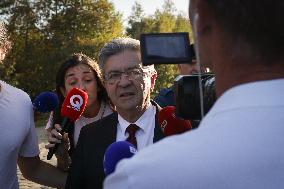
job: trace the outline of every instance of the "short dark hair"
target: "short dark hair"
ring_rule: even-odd
[[[261,54],[263,58],[270,59],[274,59],[281,60],[284,56],[284,10],[284,0],[275,0],[271,1],[267,0],[205,0],[211,8],[216,18],[224,30],[235,36],[245,41],[251,45],[257,52]]]

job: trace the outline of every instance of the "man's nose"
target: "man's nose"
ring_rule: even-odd
[[[132,81],[130,79],[128,75],[123,73],[120,78],[118,85],[122,87],[125,87],[131,84]]]

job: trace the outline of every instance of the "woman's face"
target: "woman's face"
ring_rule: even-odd
[[[98,103],[97,98],[98,87],[95,75],[93,71],[92,71],[90,67],[84,64],[80,64],[78,65],[70,68],[66,71],[65,76],[65,89],[61,88],[61,92],[65,97],[71,89],[75,87],[80,89],[84,91],[88,94],[88,101],[86,106],[87,108],[94,105]]]

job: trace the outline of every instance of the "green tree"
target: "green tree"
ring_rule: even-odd
[[[44,38],[40,30],[37,26],[37,22],[38,20],[37,15],[34,10],[34,4],[29,2],[25,0],[20,0],[13,3],[10,1],[5,1],[7,2],[6,6],[3,10],[3,16],[7,16],[7,20],[9,24],[8,28],[10,32],[10,37],[13,43],[13,48],[10,55],[7,60],[7,62],[9,66],[9,70],[4,70],[6,74],[4,79],[13,84],[25,90],[32,95],[32,89],[34,90],[38,89],[39,91],[39,86],[41,86],[35,76],[41,66],[37,63],[40,62],[40,54],[41,54],[39,46]]]
[[[82,52],[95,59],[99,51],[103,44],[115,37],[123,36],[123,28],[120,14],[115,11],[113,4],[106,0],[35,0],[31,1],[27,0],[6,0],[0,3],[0,18],[2,18],[8,23],[8,27],[13,44],[13,48],[10,54],[7,58],[3,67],[3,79],[26,91],[33,97],[42,91],[55,89],[55,74],[59,65],[66,57],[75,52]]]
[[[136,1],[132,9],[132,12],[128,20],[128,26],[126,29],[127,35],[132,37],[138,39],[140,38],[140,34],[145,33],[151,33],[174,32],[189,32],[189,36],[192,40],[192,31],[187,18],[185,17],[183,13],[178,13],[175,7],[173,2],[170,0],[165,0],[163,5],[162,10],[157,9],[153,15],[147,16],[143,13],[143,9],[141,5]],[[153,95],[159,92],[162,88],[166,87],[170,87],[173,83],[175,77],[177,76],[178,72],[176,65],[154,65],[158,73],[158,77],[156,81],[155,89]]]
[[[141,5],[136,0],[135,3],[133,7],[132,8],[132,13],[129,17],[128,19],[128,23],[130,27],[127,27],[126,29],[126,33],[131,35],[132,38],[139,39],[139,37],[142,32],[142,27],[143,29],[142,22],[142,18],[146,17],[145,16],[144,12],[143,14],[143,9]]]
[[[60,62],[73,52],[82,52],[95,59],[101,47],[108,41],[115,37],[121,36],[123,34],[123,30],[121,18],[121,15],[115,12],[113,5],[105,0],[101,0],[61,1],[58,0],[56,4],[52,7],[54,13],[49,20],[46,31],[48,31],[47,35],[50,39],[51,44],[50,44],[52,52],[50,58],[52,64],[47,64],[48,70],[57,69]]]

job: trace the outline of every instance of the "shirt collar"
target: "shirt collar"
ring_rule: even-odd
[[[155,111],[155,106],[151,105],[150,105],[142,115],[136,122],[135,122],[131,124],[135,124],[144,132],[146,131],[148,127],[150,127],[151,120],[155,119],[156,109]],[[131,123],[127,121],[122,117],[121,117],[118,112],[118,118],[119,126],[124,134],[126,129]]]
[[[219,98],[208,113],[208,115],[212,116],[217,113],[227,111],[244,107],[254,107],[265,106],[278,105],[276,106],[284,105],[284,101],[282,100],[284,95],[284,79],[275,79],[273,80],[269,80],[253,82],[240,85],[234,87],[228,90],[222,95]]]

